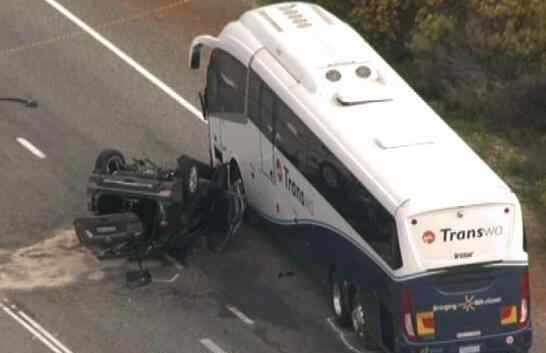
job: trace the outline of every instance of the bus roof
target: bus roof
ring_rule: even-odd
[[[218,43],[229,42],[230,52],[248,65],[254,66],[252,60],[270,60],[262,65],[280,73],[265,81],[275,89],[275,80],[290,80],[276,84],[287,88],[276,92],[347,166],[390,212],[395,213],[401,205],[409,206],[414,214],[440,208],[492,202],[514,202],[514,196],[508,187],[411,88],[355,30],[319,6],[307,3],[283,3],[248,11],[239,20],[229,24],[219,36]],[[268,56],[256,55],[263,50],[268,52]]]

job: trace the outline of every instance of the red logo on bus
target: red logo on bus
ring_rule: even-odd
[[[277,173],[278,181],[282,183],[283,177],[283,167],[281,162],[280,159],[277,159],[276,164]]]
[[[434,242],[436,237],[434,232],[430,231],[426,231],[423,235],[422,237],[424,242],[427,244],[430,244]]]

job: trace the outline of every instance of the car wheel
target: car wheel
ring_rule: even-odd
[[[95,164],[94,173],[113,174],[116,172],[124,169],[126,164],[125,159],[123,155],[120,151],[112,149],[108,149],[101,151],[96,160]]]
[[[191,200],[198,193],[199,189],[199,181],[200,177],[199,172],[198,163],[192,159],[186,156],[183,156],[178,159],[178,164],[177,175],[181,178],[183,185],[183,196],[185,200]]]
[[[336,278],[336,274],[332,273],[331,279],[330,294],[330,299],[332,311],[337,322],[337,323],[343,327],[350,327],[351,323],[351,312],[352,314],[351,305],[351,285],[346,281],[341,281]]]

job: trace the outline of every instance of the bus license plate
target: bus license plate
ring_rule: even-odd
[[[471,346],[464,346],[459,348],[459,353],[479,353],[480,351],[480,345],[473,345]]]

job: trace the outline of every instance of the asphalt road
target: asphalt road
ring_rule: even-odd
[[[297,353],[365,352],[354,335],[332,326],[327,320],[330,314],[325,291],[321,284],[309,278],[274,240],[258,226],[244,225],[240,236],[226,254],[215,255],[199,248],[190,258],[190,266],[185,268],[173,262],[149,262],[155,281],[148,287],[132,291],[125,287],[125,273],[129,265],[123,261],[99,263],[76,243],[71,228],[72,219],[85,213],[85,183],[97,153],[105,147],[117,148],[133,156],[146,156],[169,165],[182,153],[207,160],[207,126],[193,113],[50,5],[47,0],[3,0],[0,11],[0,97],[21,97],[36,99],[40,104],[35,110],[13,102],[0,102],[0,353],[178,353],[182,352],[243,353]],[[193,36],[205,32],[215,34],[228,22],[252,5],[250,0],[58,0],[65,7],[195,107],[204,72],[192,72],[186,66],[188,47]],[[544,310],[535,308],[536,353],[545,350]],[[545,270],[544,252],[536,248],[533,265],[534,277]],[[545,306],[546,291],[542,281],[537,280],[533,292],[535,303]],[[295,276],[278,276],[292,271]]]
[[[125,289],[125,272],[129,265],[122,261],[99,263],[75,242],[70,222],[85,211],[85,182],[97,153],[105,147],[117,148],[134,156],[147,156],[167,165],[182,153],[207,160],[207,132],[205,124],[194,114],[43,0],[4,0],[0,12],[0,97],[21,97],[36,99],[39,104],[35,110],[13,102],[0,102],[0,352],[115,353],[236,352],[240,353],[343,352],[361,350],[355,337],[338,331],[326,320],[330,314],[324,290],[304,273],[260,227],[245,226],[240,237],[226,254],[216,255],[199,249],[190,257],[190,266],[185,269],[172,262],[149,262],[155,281],[150,286],[136,290]],[[61,4],[196,107],[196,98],[203,81],[203,72],[191,72],[186,65],[188,47],[193,36],[202,32],[215,33],[252,4],[242,1],[104,0],[62,0]],[[278,278],[284,272],[293,272],[295,276]]]

